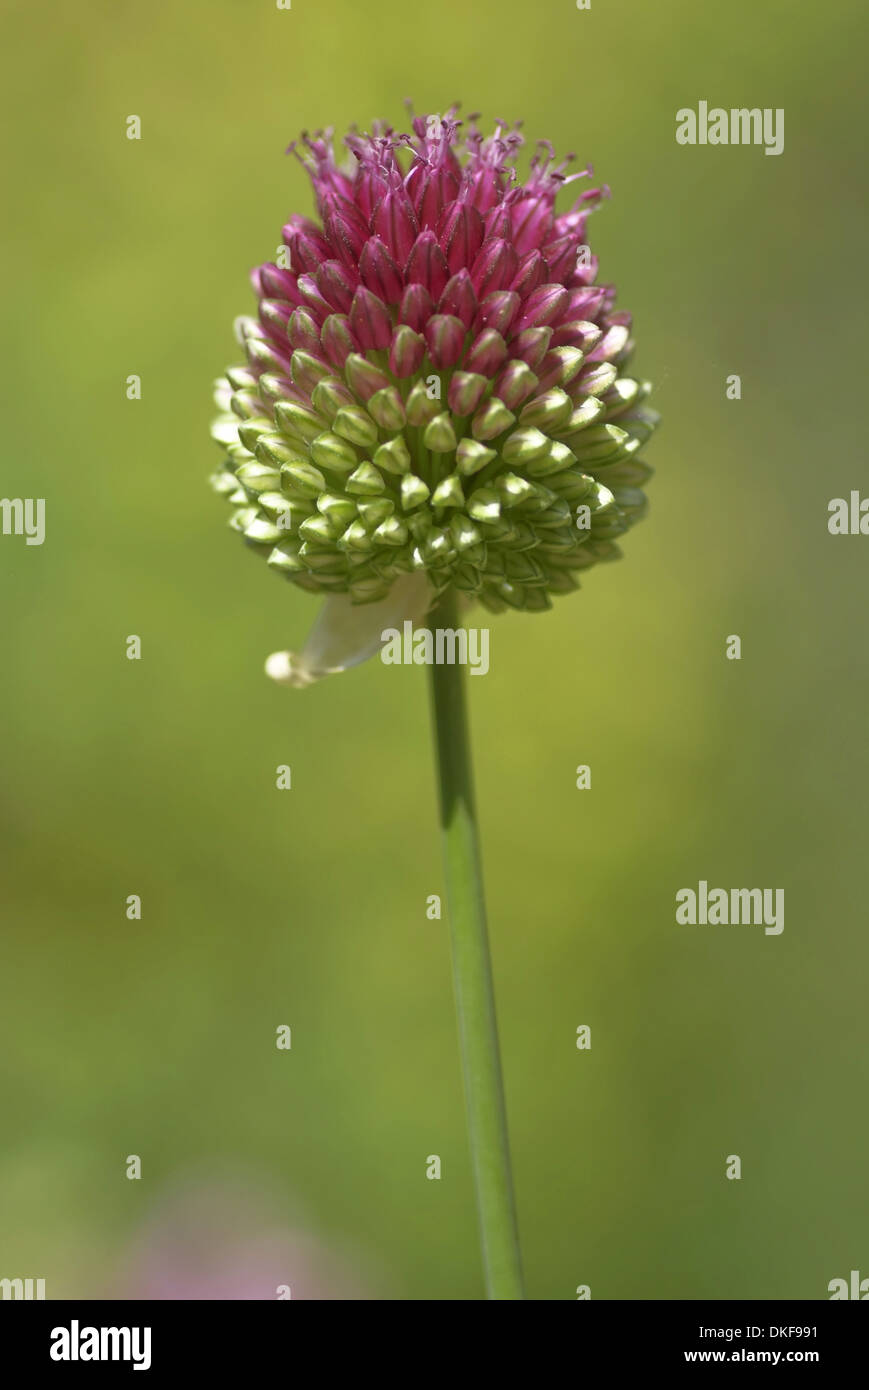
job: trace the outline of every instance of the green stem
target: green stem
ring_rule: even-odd
[[[453,969],[469,1131],[488,1298],[500,1300],[524,1299],[524,1295],[513,1191],[475,810],[463,667],[436,662],[430,666],[434,733],[439,777],[441,821],[452,944]],[[456,594],[448,591],[430,616],[431,628],[459,628]]]

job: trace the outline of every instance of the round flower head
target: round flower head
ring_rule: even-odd
[[[299,153],[312,178],[319,223],[295,215],[283,229],[284,254],[252,273],[260,314],[237,324],[247,363],[228,370],[216,393],[222,413],[212,431],[227,456],[213,483],[234,508],[231,524],[278,571],[302,588],[340,597],[339,611],[372,604],[371,635],[384,613],[419,617],[448,586],[496,611],[510,608],[537,611],[578,585],[578,571],[620,554],[614,541],[644,513],[647,468],[637,457],[657,420],[641,403],[649,388],[628,374],[630,316],[614,310],[614,288],[596,285],[597,263],[586,242],[586,221],[606,190],[583,191],[568,212],[554,210],[558,190],[589,173],[567,175],[546,142],[539,147],[523,184],[514,168],[522,137],[501,123],[485,138],[472,118],[465,132],[454,112],[413,119],[411,135],[378,125],[371,135],[347,135],[347,160],[337,164],[330,132],[304,137]],[[273,657],[269,673],[296,684],[351,663],[330,650],[328,635],[306,671]]]

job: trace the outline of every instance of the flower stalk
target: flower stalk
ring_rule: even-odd
[[[443,663],[430,666],[432,711],[440,797],[440,812],[452,949],[453,973],[471,1152],[488,1299],[523,1300],[524,1294],[515,1208],[477,825],[463,671],[462,666]],[[449,592],[442,597],[431,618],[431,626],[453,629],[458,625],[456,594]]]

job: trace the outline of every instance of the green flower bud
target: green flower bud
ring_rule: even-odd
[[[291,496],[316,498],[327,487],[324,476],[320,469],[311,464],[300,462],[293,462],[284,465],[281,470],[282,487]]]
[[[378,426],[385,431],[398,431],[406,425],[406,414],[402,399],[397,389],[393,385],[375,393],[369,400],[367,404],[368,413]]]
[[[368,497],[381,495],[384,490],[384,479],[378,469],[368,462],[364,462],[354,471],[346,481],[345,486],[348,492]]]
[[[455,450],[457,443],[455,432],[448,412],[443,412],[430,421],[426,427],[423,436],[423,442],[426,448],[437,454],[445,454]]]
[[[411,466],[411,456],[405,440],[399,435],[387,443],[380,446],[373,455],[373,462],[380,470],[399,475],[410,472]]]
[[[431,494],[431,505],[435,507],[465,507],[465,497],[460,479],[457,474],[452,474],[440,482]]]
[[[340,408],[331,424],[334,432],[350,442],[364,449],[369,449],[376,445],[378,438],[377,427],[364,409],[354,406]]]
[[[497,457],[497,451],[484,445],[476,440],[464,439],[459,443],[456,453],[456,457],[459,470],[464,476],[470,476],[478,472]]]
[[[283,430],[292,437],[297,436],[307,443],[314,439],[328,427],[328,421],[324,419],[313,410],[309,410],[293,402],[282,401],[275,404],[275,417]]]
[[[472,432],[475,440],[482,441],[493,440],[510,428],[515,422],[515,417],[499,398],[493,398],[476,412],[472,421]]]
[[[344,384],[334,377],[327,377],[318,383],[312,394],[312,404],[320,416],[332,423],[339,410],[345,406],[351,406],[356,402],[352,393]]]
[[[342,474],[353,471],[359,464],[359,454],[351,443],[337,435],[326,431],[318,435],[310,444],[310,453],[315,463],[322,469]]]
[[[422,479],[412,474],[405,474],[400,481],[400,494],[402,507],[406,511],[410,511],[426,502],[430,495],[430,490]]]

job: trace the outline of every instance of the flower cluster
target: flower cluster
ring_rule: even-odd
[[[501,123],[485,138],[472,118],[465,131],[454,110],[443,117],[414,118],[410,135],[377,125],[371,135],[348,134],[346,164],[336,162],[330,131],[305,138],[297,151],[312,177],[319,222],[295,215],[283,229],[284,254],[253,272],[259,318],[238,321],[247,364],[229,369],[216,394],[222,412],[212,431],[227,455],[213,482],[234,508],[231,524],[278,571],[306,590],[346,595],[354,605],[382,600],[397,581],[423,572],[434,596],[451,586],[492,609],[546,609],[555,595],[577,588],[578,571],[619,554],[615,541],[644,511],[642,484],[651,471],[637,458],[657,419],[642,403],[648,387],[627,373],[630,315],[615,311],[613,287],[596,285],[597,263],[586,242],[586,222],[605,190],[587,190],[562,214],[554,209],[559,189],[589,173],[567,175],[547,143],[539,147],[524,183],[516,172],[521,135]]]

